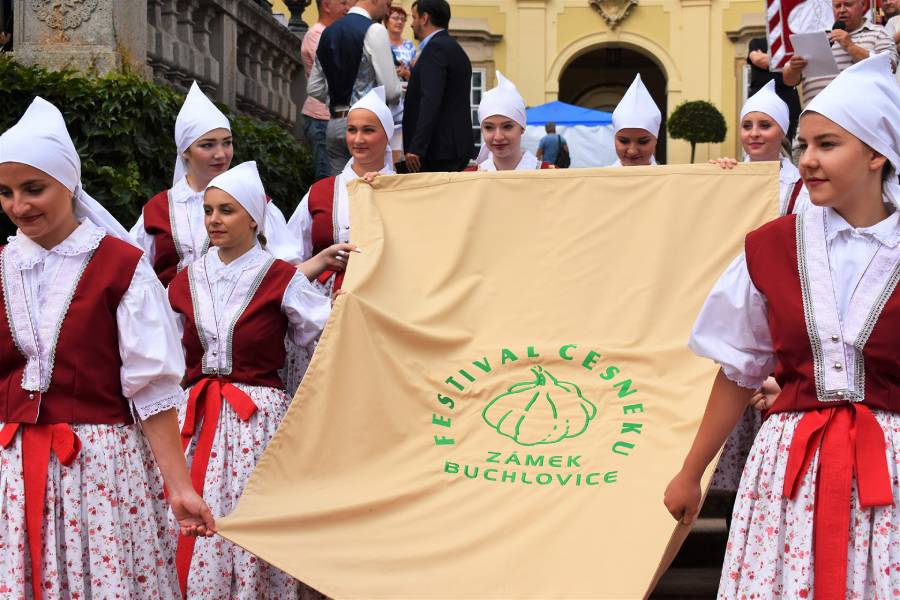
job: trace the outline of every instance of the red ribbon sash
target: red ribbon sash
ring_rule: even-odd
[[[247,421],[256,412],[257,406],[248,395],[223,378],[203,378],[195,384],[189,395],[184,424],[181,431],[182,447],[186,450],[197,430],[199,414],[203,414],[190,471],[193,486],[199,495],[203,495],[205,478],[224,398],[242,420]],[[176,566],[182,594],[186,594],[186,586],[196,537],[179,535],[176,553]]]
[[[814,524],[814,587],[816,600],[844,599],[846,595],[846,576],[849,538],[852,479],[855,470],[860,504],[863,508],[893,505],[892,486],[886,458],[886,446],[883,431],[869,408],[860,404],[843,405],[807,412],[798,423],[789,452],[784,481],[783,496],[794,500],[805,473],[819,449],[818,471],[816,482]]]
[[[24,483],[26,534],[28,541],[32,575],[32,592],[35,600],[42,600],[42,553],[43,547],[42,532],[44,508],[46,497],[47,477],[51,451],[56,454],[58,460],[64,466],[71,466],[81,449],[81,441],[68,424],[32,424],[6,423],[0,432],[0,444],[5,448],[11,444],[17,432],[22,430],[22,466]]]

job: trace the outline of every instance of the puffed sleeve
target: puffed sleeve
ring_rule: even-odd
[[[301,251],[300,242],[289,230],[282,212],[271,200],[266,207],[266,213],[265,236],[267,240],[266,246],[272,255],[291,264],[299,264],[302,260],[300,255]]]
[[[307,193],[296,208],[293,214],[287,224],[288,231],[293,237],[299,241],[301,253],[300,261],[305,261],[311,258],[313,253],[312,230],[312,218],[309,208],[309,194]]]
[[[748,272],[745,257],[743,253],[734,260],[715,285],[705,302],[695,323],[689,343],[690,349],[697,355],[711,359],[718,363],[727,377],[742,387],[757,390],[774,369],[775,357],[771,336],[768,325],[766,299],[753,283]]]
[[[288,334],[292,342],[298,346],[307,346],[321,334],[331,310],[331,300],[317,291],[299,270],[287,286],[282,303],[282,309],[289,322],[289,330]]]
[[[152,265],[155,258],[155,238],[146,231],[144,224],[143,214],[141,214],[135,224],[129,232],[132,238],[136,241],[138,246],[144,251],[145,255]]]
[[[122,360],[121,381],[123,393],[132,403],[139,417],[145,419],[160,412],[179,406],[185,396],[180,386],[185,371],[185,360],[175,316],[168,302],[165,291],[148,263],[143,259],[139,262],[130,286],[123,297],[117,310],[117,317],[120,355]]]

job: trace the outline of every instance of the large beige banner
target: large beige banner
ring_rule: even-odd
[[[351,186],[352,239],[364,252],[352,257],[344,288],[294,403],[252,477],[235,513],[221,523],[221,534],[332,597],[398,599],[643,598],[677,529],[662,504],[664,487],[679,468],[699,423],[716,367],[685,348],[693,322],[713,282],[741,250],[745,233],[777,216],[777,164],[746,164],[727,174],[712,165],[478,174],[437,174],[379,178],[373,187],[358,181]]]

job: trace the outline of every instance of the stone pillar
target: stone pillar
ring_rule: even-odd
[[[52,0],[14,0],[14,18],[15,60],[25,64],[38,64],[54,70],[66,68],[103,74],[127,65],[142,74],[148,75],[147,58],[147,33],[148,25],[147,0],[70,0],[63,2]]]
[[[310,5],[310,0],[285,0],[284,3],[291,15],[288,25],[289,30],[302,38],[310,26],[302,20],[302,15],[306,7]]]

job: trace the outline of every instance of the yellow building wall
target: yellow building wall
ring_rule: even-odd
[[[503,35],[501,41],[492,47],[494,64],[516,82],[528,105],[535,105],[558,99],[560,77],[568,64],[581,55],[602,46],[615,45],[637,51],[651,58],[666,74],[669,113],[684,100],[706,100],[712,102],[725,116],[729,131],[724,143],[700,145],[697,149],[696,162],[704,161],[711,157],[739,155],[737,133],[740,98],[739,79],[746,49],[728,38],[726,32],[739,30],[748,18],[762,14],[763,0],[641,0],[618,27],[612,30],[586,0],[452,0],[453,19],[476,19],[487,24],[490,33]],[[687,142],[668,139],[668,163],[684,163],[690,160],[690,148]],[[314,1],[304,12],[304,20],[311,24],[317,19]],[[288,14],[281,0],[274,0],[272,9]],[[411,4],[409,0],[401,3],[408,11]]]

